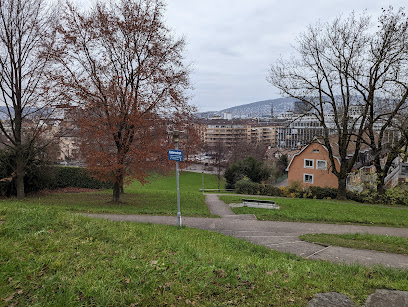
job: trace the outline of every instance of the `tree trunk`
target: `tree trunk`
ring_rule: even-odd
[[[120,202],[120,185],[118,181],[117,180],[114,184],[113,189],[113,202],[117,202],[116,203]]]
[[[124,191],[124,185],[123,178],[121,178],[120,185],[120,193],[122,194],[126,193]]]
[[[24,178],[25,175],[24,158],[21,148],[18,148],[16,152],[16,179],[17,199],[21,199],[25,197]]]
[[[346,185],[347,177],[343,178],[338,178],[338,188],[337,199],[340,200],[347,200],[346,187]]]
[[[377,193],[379,197],[383,196],[385,193],[385,189],[384,180],[385,180],[384,176],[378,176],[377,179]]]

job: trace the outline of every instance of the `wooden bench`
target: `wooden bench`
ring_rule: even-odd
[[[268,200],[250,199],[242,199],[242,203],[238,204],[231,204],[228,206],[236,208],[237,207],[247,207],[265,209],[280,209],[280,206],[275,203],[275,201]]]
[[[242,201],[244,204],[247,203],[254,203],[272,205],[276,205],[275,201],[267,200],[251,199],[242,199]]]

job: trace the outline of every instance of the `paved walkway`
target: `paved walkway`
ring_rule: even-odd
[[[220,218],[203,218],[183,217],[183,225],[196,228],[214,231],[246,240],[279,251],[292,253],[305,258],[327,260],[335,262],[358,263],[366,265],[380,264],[385,266],[408,269],[408,256],[365,250],[361,250],[331,246],[327,247],[321,245],[300,241],[299,236],[303,234],[316,233],[342,234],[347,233],[364,233],[408,237],[408,228],[395,228],[366,226],[307,223],[259,221],[252,215],[235,215],[227,205],[219,200],[218,196],[213,194],[206,194],[206,201],[211,213],[222,217]],[[108,219],[114,221],[126,221],[173,225],[177,225],[177,218],[166,216],[128,215],[100,214],[86,214],[87,216]]]

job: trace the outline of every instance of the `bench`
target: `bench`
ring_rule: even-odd
[[[242,201],[244,204],[246,203],[250,203],[267,204],[274,205],[276,204],[275,201],[267,200],[251,199],[242,199]]]
[[[280,209],[280,206],[278,205],[273,201],[269,200],[249,199],[242,199],[242,203],[239,203],[229,204],[229,206],[234,208],[241,207],[261,208],[262,209]]]
[[[268,200],[250,199],[242,199],[243,204],[242,205],[242,206],[247,207],[257,208],[268,209],[279,209],[281,208],[277,205],[276,205],[275,201]]]

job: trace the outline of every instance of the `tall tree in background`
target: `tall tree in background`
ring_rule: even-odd
[[[208,146],[207,150],[210,154],[213,161],[213,163],[216,169],[217,180],[218,184],[218,190],[220,190],[221,184],[222,173],[224,168],[225,168],[226,164],[225,162],[227,154],[227,147],[223,139],[218,138],[215,143],[210,146]]]
[[[243,160],[248,157],[252,157],[259,161],[263,161],[265,158],[267,147],[266,145],[258,143],[251,143],[250,141],[243,139],[237,139],[232,145],[229,151],[228,158],[228,166],[239,161]]]
[[[166,151],[164,147],[168,139],[168,127],[174,126],[191,112],[185,92],[189,87],[189,72],[183,62],[183,55],[185,44],[183,39],[174,39],[170,31],[163,23],[164,3],[160,0],[122,0],[117,3],[106,4],[99,1],[88,13],[82,13],[69,3],[61,20],[59,48],[55,53],[60,63],[59,69],[55,71],[54,77],[55,83],[65,95],[66,101],[76,106],[73,113],[78,120],[82,139],[82,148],[88,168],[100,179],[110,180],[114,183],[113,201],[120,201],[120,187],[126,179],[135,178],[142,182],[146,180],[149,170],[164,168],[167,164]]]
[[[324,130],[323,141],[328,150],[333,173],[338,177],[338,199],[346,198],[346,179],[356,162],[362,143],[367,143],[378,158],[376,167],[380,170],[380,154],[384,151],[381,144],[376,143],[375,130],[379,126],[384,136],[389,129],[394,117],[405,104],[406,83],[404,79],[407,43],[406,38],[406,18],[402,12],[394,13],[385,11],[379,21],[378,32],[372,32],[370,17],[363,15],[356,17],[353,12],[347,19],[339,18],[330,23],[309,26],[306,32],[300,35],[296,49],[299,56],[286,61],[282,59],[270,67],[269,82],[281,90],[285,95],[297,98],[308,105],[310,113],[316,116]],[[390,103],[392,96],[398,96],[397,102],[385,109],[379,104],[382,98],[387,98]],[[339,153],[334,153],[329,136],[331,130],[335,132]],[[339,157],[340,161],[339,168],[334,167],[335,154]],[[352,116],[358,105],[361,112],[360,116]]]
[[[408,20],[402,8],[396,12],[390,8],[384,11],[379,20],[379,26],[370,43],[366,65],[368,69],[354,82],[356,88],[360,95],[361,99],[368,107],[366,127],[368,139],[362,139],[371,149],[377,176],[377,191],[380,196],[385,192],[385,180],[395,159],[401,154],[401,150],[407,145],[406,133],[407,119],[403,114],[407,115],[408,100]]]
[[[54,26],[53,21],[57,20],[50,10],[46,9],[44,1],[40,0],[0,0],[0,114],[7,119],[0,122],[0,141],[15,157],[12,168],[16,178],[17,197],[22,199],[25,195],[24,186],[24,179],[27,161],[31,159],[30,155],[35,153],[36,141],[45,129],[44,121],[51,113],[53,99],[48,94],[48,88],[45,75],[51,63],[50,57],[47,52],[54,41]],[[42,147],[36,146],[41,151]]]
[[[339,149],[338,155],[340,160],[340,168],[332,167],[332,173],[338,177],[338,199],[346,199],[346,181],[348,174],[352,169],[357,158],[361,143],[361,139],[352,136],[356,134],[362,136],[364,128],[367,107],[362,104],[363,110],[361,117],[355,120],[351,119],[350,109],[355,102],[356,91],[353,87],[354,76],[360,75],[364,59],[362,57],[369,40],[367,33],[370,21],[368,17],[364,16],[357,18],[352,14],[346,19],[337,18],[333,22],[325,24],[318,24],[308,27],[307,31],[299,36],[296,50],[299,54],[299,58],[294,58],[288,61],[282,60],[271,66],[269,77],[269,81],[286,95],[297,98],[307,104],[311,113],[316,116],[324,130],[323,139],[329,154],[331,165],[335,166],[335,155],[329,137],[330,129],[334,128],[337,135],[337,142]],[[351,158],[348,154],[347,148],[355,141],[355,149]],[[332,113],[334,118],[334,127],[328,122],[327,113]]]

